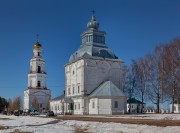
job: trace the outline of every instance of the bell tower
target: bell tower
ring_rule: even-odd
[[[47,89],[46,86],[46,77],[45,66],[45,62],[43,58],[42,57],[42,48],[41,44],[40,44],[37,39],[37,41],[34,45],[33,52],[33,57],[30,62],[30,71],[28,75],[28,88],[31,89],[33,88],[38,89]]]
[[[45,71],[45,62],[43,58],[42,57],[42,46],[39,42],[37,37],[37,39],[36,42],[33,47],[33,56],[31,60],[30,61],[30,70],[28,74],[28,87],[24,92],[24,109],[25,111],[30,110],[34,110],[34,109],[39,111],[48,110],[49,101],[51,97],[51,91],[47,88],[46,83],[46,77],[47,75]]]

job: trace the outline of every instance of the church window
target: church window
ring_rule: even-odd
[[[68,88],[68,89],[68,93],[70,96],[71,92],[70,88]]]
[[[100,36],[97,36],[97,43],[101,42],[100,41]]]
[[[73,76],[75,72],[74,71],[73,69]]]
[[[39,104],[39,107],[42,108],[42,104]]]
[[[40,52],[38,52],[38,56],[40,56]]]
[[[78,105],[78,109],[80,109],[80,102]]]
[[[78,86],[78,93],[80,93],[80,86]]]
[[[90,37],[88,35],[88,43],[90,41]]]
[[[38,66],[38,73],[41,73],[41,68],[42,67]]]
[[[41,82],[39,80],[37,83],[37,87],[40,87],[41,86]]]
[[[86,42],[88,42],[88,37],[86,35]]]
[[[90,42],[92,42],[92,35],[90,35]]]
[[[118,108],[118,101],[114,101],[114,108]]]
[[[95,34],[93,37],[93,42],[97,42],[97,36]]]
[[[102,43],[105,43],[105,37],[102,37]]]
[[[95,108],[95,102],[93,100],[92,104],[92,108]]]
[[[76,103],[74,106],[74,107],[76,111]]]
[[[75,90],[74,86],[73,89],[73,95],[75,91]]]

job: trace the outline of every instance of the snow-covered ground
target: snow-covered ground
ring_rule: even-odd
[[[9,127],[9,129],[4,130],[0,130],[0,133],[7,133],[11,132],[15,130],[28,131],[35,133],[73,133],[79,129],[81,129],[87,132],[94,133],[176,133],[180,132],[180,127],[176,126],[161,127],[144,125],[128,124],[113,123],[113,122],[109,123],[95,122],[87,122],[83,121],[67,120],[63,121],[52,118],[31,117],[29,116],[10,116],[0,115],[0,125]],[[180,119],[180,114],[162,114],[164,115],[158,114],[146,114],[141,117],[138,114],[138,118],[146,118],[147,116],[152,119],[163,119],[167,117],[170,117],[174,119]],[[132,115],[126,116],[124,117],[137,118],[136,115]]]
[[[164,120],[180,120],[180,114],[128,114],[126,115],[117,115],[105,116],[101,115],[97,116],[80,116],[83,117],[91,117],[106,118],[121,118],[136,119],[157,119],[161,120],[159,119]]]

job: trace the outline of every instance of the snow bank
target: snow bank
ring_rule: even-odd
[[[4,116],[0,115],[0,124],[1,125],[10,127],[10,129],[4,130],[0,130],[0,132],[7,133],[14,131],[14,130],[29,131],[36,133],[72,133],[76,131],[78,129],[83,129],[87,131],[85,132],[98,133],[153,133],[151,132],[158,133],[176,133],[180,132],[180,127],[176,126],[168,127],[160,127],[144,125],[128,124],[112,123],[114,122],[109,123],[95,122],[77,121],[73,120],[57,121],[55,120],[57,119],[49,118],[32,117],[28,116],[18,116],[20,117],[14,116]],[[172,117],[171,115],[167,115],[163,116],[159,115],[153,115],[153,117],[151,115],[150,118],[151,118],[155,117],[157,119],[162,119],[165,117]],[[1,119],[2,118],[9,118],[9,120],[7,119],[8,120]],[[173,115],[173,119],[174,119],[176,115]],[[50,123],[54,121],[55,121],[57,122],[55,123]],[[179,114],[177,117],[179,118]]]

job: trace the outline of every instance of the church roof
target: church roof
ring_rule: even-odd
[[[82,43],[79,49],[72,54],[70,58],[68,63],[71,63],[76,61],[82,58],[94,58],[98,57],[104,59],[114,59],[118,61],[122,61],[114,54],[114,52],[106,46],[105,39],[106,32],[102,31],[99,30],[99,24],[95,17],[94,13],[91,19],[88,23],[87,26],[87,30],[84,31],[81,35]],[[87,56],[84,56],[85,55]]]
[[[73,103],[73,101],[71,97],[64,97],[63,100],[64,103]]]
[[[91,57],[95,58],[98,57],[104,59],[114,59],[119,61],[123,61],[119,59],[118,58],[109,48],[105,47],[97,47],[93,45],[84,45],[80,47],[77,51],[72,54],[69,60],[69,63],[73,62],[83,57],[84,58],[93,58]]]
[[[125,95],[119,88],[110,81],[106,81],[103,83],[88,96],[91,97],[115,97],[119,96],[117,97],[121,96],[124,97]]]
[[[73,101],[71,97],[65,97],[64,93],[63,95],[59,95],[61,96],[56,97],[50,101],[56,101],[61,100],[65,103],[73,103]]]
[[[63,95],[65,94],[61,95],[57,97],[56,97],[50,101],[55,101],[63,99],[65,96]]]

